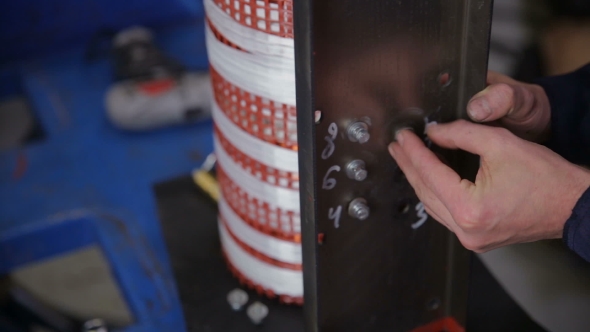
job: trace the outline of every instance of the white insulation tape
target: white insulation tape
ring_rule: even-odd
[[[230,16],[215,4],[213,0],[204,0],[204,5],[208,18],[217,30],[226,38],[231,42],[253,54],[261,54],[287,58],[293,61],[294,57],[294,40],[291,38],[285,38],[270,34],[251,28],[244,26],[236,21]]]
[[[222,223],[218,223],[219,230],[221,241],[227,257],[233,266],[237,269],[247,278],[251,281],[264,287],[270,289],[277,294],[295,297],[299,297],[303,295],[303,278],[302,271],[298,271],[275,266],[262,261],[252,256],[241,248],[228,233]]]
[[[212,114],[215,123],[229,142],[239,150],[245,153],[250,157],[263,164],[277,169],[295,173],[298,172],[298,156],[296,151],[280,147],[269,143],[255,137],[244,131],[232,122],[219,107],[213,99],[212,106]]]
[[[299,211],[300,207],[299,191],[293,189],[276,186],[262,181],[246,171],[231,158],[224,149],[215,136],[214,142],[215,146],[215,154],[220,165],[224,170],[227,176],[235,183],[254,197],[260,201],[266,202],[283,210],[292,211]]]
[[[245,243],[250,247],[269,257],[285,263],[296,264],[301,264],[302,260],[301,244],[289,241],[282,240],[261,232],[255,229],[242,220],[221,197],[219,201],[219,210],[221,215],[224,219],[229,229]]]
[[[210,64],[215,68],[219,74],[232,84],[256,95],[281,103],[291,105],[295,105],[296,101],[295,90],[295,67],[293,59],[284,58],[259,54],[246,53],[229,46],[217,40],[210,28],[206,25],[206,38]]]

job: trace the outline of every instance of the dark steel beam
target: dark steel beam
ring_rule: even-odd
[[[464,327],[466,309],[469,254],[448,231],[426,215],[413,191],[386,150],[397,128],[409,126],[421,134],[426,121],[446,122],[465,117],[466,104],[470,97],[485,86],[492,0],[380,0],[294,0],[300,175],[305,304],[308,331],[408,331],[433,323],[453,331],[451,320]],[[433,146],[435,150],[466,178],[472,178],[477,170],[477,158],[460,152],[445,151]],[[368,175],[364,180],[351,179],[346,172],[349,162],[362,159]],[[362,221],[365,211],[364,201],[370,215]],[[371,135],[368,141],[361,144],[366,138],[363,128]],[[361,203],[350,207],[352,201]]]

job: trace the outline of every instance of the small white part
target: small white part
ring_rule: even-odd
[[[269,312],[268,307],[262,303],[257,301],[253,303],[248,307],[247,312],[248,317],[249,317],[254,324],[260,324],[264,318],[266,318]]]
[[[113,43],[115,47],[121,47],[129,44],[135,42],[150,42],[153,38],[151,31],[149,29],[139,26],[134,26],[136,27],[131,27],[120,32],[116,34],[114,38]]]
[[[107,329],[106,323],[103,319],[95,318],[97,319],[92,319],[85,322],[83,326],[83,332],[108,332],[108,327]]]
[[[227,300],[230,305],[234,311],[238,311],[242,309],[245,304],[247,303],[249,298],[247,292],[241,289],[237,288],[228,293],[227,298]]]
[[[134,81],[125,81],[114,84],[107,92],[105,99],[107,117],[117,127],[128,130],[146,130],[171,125],[184,123],[200,119],[210,118],[212,95],[211,82],[208,74],[194,73],[187,73],[178,80],[173,87],[166,91],[154,95],[150,95],[143,92]],[[200,110],[201,112],[196,119],[192,119],[189,112],[194,110]]]

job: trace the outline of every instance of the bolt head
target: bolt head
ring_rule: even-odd
[[[368,218],[369,217],[369,213],[368,209],[364,208],[357,210],[356,215],[356,217],[360,220],[364,220]]]
[[[370,210],[366,202],[367,201],[362,198],[356,198],[349,204],[348,211],[350,216],[357,219],[362,220],[364,220],[368,218],[370,214]]]
[[[369,141],[370,137],[370,134],[365,130],[361,130],[357,136],[357,139],[360,144],[363,144]]]
[[[248,316],[254,324],[260,324],[264,318],[268,315],[268,311],[269,313],[268,307],[260,302],[256,301],[249,306],[247,310],[247,314]]]
[[[348,133],[348,138],[353,142],[358,142],[362,144],[367,142],[370,138],[370,135],[368,131],[368,126],[365,122],[359,121],[354,123],[349,126],[347,131]]]
[[[227,298],[227,300],[230,305],[234,311],[238,311],[242,309],[244,305],[248,302],[248,295],[244,290],[240,289],[237,288],[228,293]]]
[[[366,179],[367,175],[367,171],[363,169],[359,169],[355,174],[355,180],[360,181],[362,181]]]

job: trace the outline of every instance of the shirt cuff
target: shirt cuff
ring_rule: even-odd
[[[573,210],[572,214],[565,224],[563,232],[563,242],[572,250],[587,261],[590,262],[590,188],[588,188],[578,201]]]

